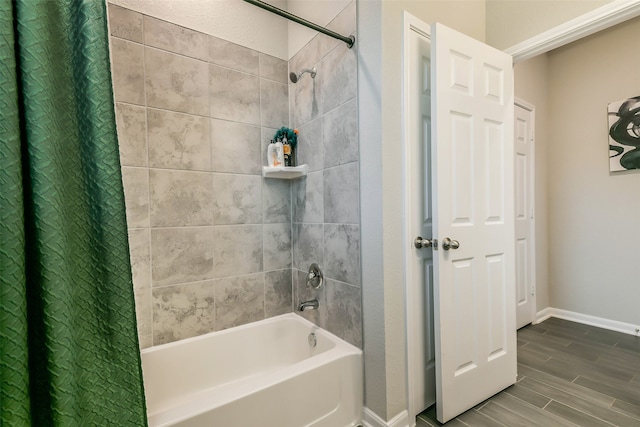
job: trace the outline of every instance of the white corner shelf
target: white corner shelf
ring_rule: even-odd
[[[291,167],[273,167],[263,166],[263,177],[268,178],[291,179],[300,178],[298,177],[306,176],[308,171],[308,165],[304,164],[299,166]]]

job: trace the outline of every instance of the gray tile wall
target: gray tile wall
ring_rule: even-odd
[[[289,62],[210,36],[109,4],[114,89],[140,341],[143,348],[238,325],[291,311],[302,300],[319,298],[320,310],[302,315],[353,344],[362,346],[360,272],[359,172],[356,93],[356,53],[340,42],[319,34]],[[309,164],[310,175],[295,182],[262,179],[261,166],[266,163],[266,146],[277,128],[287,124],[300,130],[297,162]],[[343,34],[354,34],[356,25],[355,0],[327,26]],[[321,264],[327,280],[320,292],[305,288],[306,269],[313,261]],[[295,86],[288,81],[288,72],[316,66],[319,72],[314,80],[307,74]]]
[[[236,44],[109,4],[113,79],[136,303],[141,348],[148,347],[238,325],[291,311],[293,299],[292,287],[291,184],[285,181],[262,179],[261,166],[265,162],[264,145],[280,126],[289,125],[287,62]]]
[[[319,34],[289,61],[290,70],[296,72],[305,68],[317,67],[318,72],[313,80],[307,73],[295,84],[289,83],[289,102],[292,125],[300,130],[298,152],[298,162],[309,164],[310,172],[305,178],[293,182],[293,236],[294,300],[296,304],[307,299],[318,298],[320,305],[319,311],[301,313],[305,317],[356,346],[362,346],[362,316],[361,291],[359,187],[359,162],[356,95],[357,87],[356,47],[348,49],[344,43]],[[354,0],[327,27],[342,34],[354,34],[356,27],[356,5]],[[322,268],[326,279],[324,287],[317,291],[306,288],[306,272],[311,262],[317,262]]]

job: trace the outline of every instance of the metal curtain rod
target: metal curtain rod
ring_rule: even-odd
[[[346,37],[304,19],[260,0],[243,0],[249,3],[264,9],[285,18],[324,34],[342,41],[346,43],[350,49],[355,44],[355,36]]]

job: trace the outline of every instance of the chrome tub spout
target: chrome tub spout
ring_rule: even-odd
[[[317,299],[312,299],[314,300],[311,300],[300,303],[298,309],[299,311],[316,310],[319,308],[319,303]]]

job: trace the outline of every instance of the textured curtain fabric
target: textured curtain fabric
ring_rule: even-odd
[[[125,214],[110,77],[105,3],[101,0],[0,0],[0,426],[146,426],[146,418],[126,229]]]

